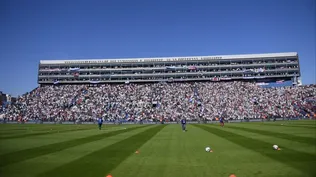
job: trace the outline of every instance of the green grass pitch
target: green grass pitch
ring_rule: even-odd
[[[316,176],[316,126],[315,121],[276,121],[278,122],[254,123],[228,123],[223,128],[216,124],[191,124],[187,126],[188,132],[181,131],[181,126],[177,124],[165,125],[106,125],[99,131],[97,125],[26,125],[0,124],[0,177],[106,177],[109,173],[114,177],[228,177],[231,173],[239,177],[299,177]],[[282,150],[276,151],[271,148],[276,143]],[[214,152],[205,152],[205,146],[210,146]]]

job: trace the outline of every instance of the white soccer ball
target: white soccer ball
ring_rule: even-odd
[[[211,148],[210,147],[206,147],[205,150],[206,152],[210,152],[211,150]]]
[[[278,149],[278,145],[273,145],[273,149],[276,150]]]

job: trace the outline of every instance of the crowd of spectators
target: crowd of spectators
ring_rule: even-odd
[[[140,84],[123,84],[83,85],[54,85],[38,87],[31,92],[19,97],[16,103],[9,105],[0,112],[0,118],[10,121],[32,121],[36,120],[51,121],[94,121],[100,116],[107,121],[162,121],[176,121],[182,118],[190,120],[214,120],[221,117],[227,119],[262,118],[271,118],[275,117],[282,118],[307,117],[314,118],[316,111],[316,85],[267,88],[263,88],[252,82],[235,82],[195,82]]]

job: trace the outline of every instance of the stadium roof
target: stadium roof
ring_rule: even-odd
[[[40,60],[40,64],[57,64],[78,63],[105,63],[110,62],[108,63],[123,62],[135,62],[152,61],[150,62],[159,61],[173,61],[194,60],[207,60],[205,59],[211,60],[232,59],[248,59],[252,58],[252,59],[280,57],[297,57],[297,52],[288,52],[286,53],[275,53],[255,54],[249,54],[229,55],[224,55],[204,56],[196,56],[176,57],[165,57],[145,58],[132,58],[112,59],[85,59],[65,60]]]

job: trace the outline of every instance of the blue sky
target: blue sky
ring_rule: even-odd
[[[52,1],[34,0],[0,0],[0,58],[1,62],[0,91],[16,96],[32,90],[37,86],[37,72],[39,60],[52,59],[79,59],[142,57],[183,56],[239,54],[281,52],[298,52],[300,57],[303,83],[308,84],[315,83],[315,47],[315,15],[315,0],[221,0],[217,1],[207,0],[183,1],[173,0],[161,0],[157,1],[141,0],[130,1],[126,0],[56,0]]]

